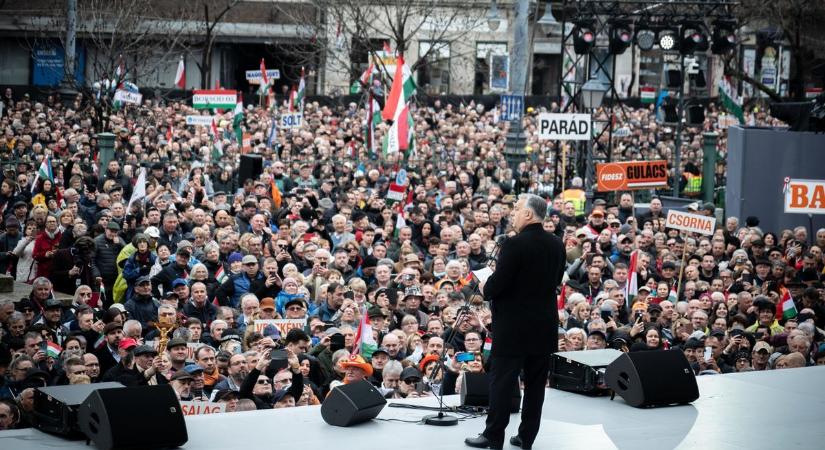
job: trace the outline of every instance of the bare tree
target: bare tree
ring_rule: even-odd
[[[397,53],[409,57],[412,41],[427,42],[414,60],[407,59],[406,63],[413,71],[444,58],[454,59],[466,55],[451,48],[451,43],[457,43],[486,23],[483,18],[489,5],[468,0],[445,1],[441,0],[386,0],[377,2],[368,0],[307,0],[314,7],[300,12],[275,5],[295,23],[301,24],[303,34],[310,36],[310,47],[304,56],[308,65],[323,65],[333,72],[350,80],[358,80],[367,65],[367,61],[377,61],[378,69],[390,78],[395,74],[387,72],[379,57],[385,42]]]
[[[797,99],[804,98],[804,83],[814,69],[825,64],[825,35],[822,31],[822,25],[825,21],[825,2],[806,0],[741,0],[736,16],[753,30],[778,30],[775,37],[786,42],[791,53],[793,63],[789,89],[791,97]],[[776,92],[744,73],[734,65],[729,57],[726,72],[752,85],[757,89],[764,92],[776,101],[781,100]]]
[[[211,62],[213,49],[215,40],[218,35],[216,28],[224,19],[228,13],[240,3],[240,0],[200,0],[198,3],[202,6],[203,16],[201,17],[202,23],[202,40],[199,45],[202,51],[200,63],[196,63],[201,73],[201,87],[205,88],[209,88],[211,84]]]

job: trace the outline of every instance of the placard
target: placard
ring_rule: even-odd
[[[134,104],[139,105],[142,101],[142,95],[138,92],[133,92],[121,89],[116,91],[114,97],[114,101],[118,101],[125,104]]]
[[[640,189],[667,186],[668,182],[668,173],[667,162],[663,160],[655,161],[641,161],[602,163],[596,165],[597,179],[597,190],[601,192]]]
[[[784,201],[784,212],[796,214],[825,214],[825,180],[813,180],[787,179],[786,182]]]
[[[262,75],[261,70],[246,70],[245,73],[245,77],[249,84],[261,84],[262,79]],[[277,69],[267,69],[266,71],[268,79],[280,79],[280,71]]]
[[[280,118],[280,128],[298,128],[302,126],[303,120],[303,113],[289,113],[287,114],[283,114]]]
[[[194,90],[192,100],[194,109],[228,109],[235,108],[237,101],[237,92],[233,90],[221,89],[215,89],[211,90]]]
[[[186,115],[186,125],[205,126],[211,126],[213,121],[213,116],[191,115]]]
[[[706,235],[713,235],[715,228],[716,218],[711,216],[705,216],[673,210],[669,210],[666,219],[666,227],[679,230]]]
[[[181,410],[185,416],[203,415],[218,414],[226,412],[226,403],[220,402],[192,401],[180,401]]]
[[[539,115],[539,140],[589,140],[591,133],[591,116],[588,114],[569,114],[543,113]]]
[[[269,325],[273,325],[278,329],[281,336],[284,337],[292,329],[301,329],[305,328],[307,322],[306,319],[259,319],[254,321],[254,331],[263,334],[263,330]]]

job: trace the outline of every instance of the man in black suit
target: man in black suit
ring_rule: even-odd
[[[564,271],[565,254],[563,242],[556,236],[543,230],[542,223],[546,209],[546,202],[534,194],[522,194],[515,206],[513,228],[518,234],[504,242],[501,248],[495,272],[487,281],[484,290],[485,298],[491,302],[492,318],[492,339],[490,378],[490,404],[484,432],[477,437],[465,439],[465,444],[472,447],[502,449],[509,418],[513,384],[517,383],[519,374],[523,369],[525,386],[522,410],[522,419],[517,436],[511,437],[510,444],[526,449],[530,448],[538,433],[551,354],[557,350],[558,313],[556,306],[556,291]]]

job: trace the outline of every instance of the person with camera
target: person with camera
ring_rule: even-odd
[[[95,287],[99,286],[102,279],[94,260],[96,246],[93,239],[87,236],[82,236],[76,240],[71,248],[55,250],[51,278],[53,279],[54,289],[59,292],[73,292],[80,284]]]
[[[279,400],[283,399],[285,395],[289,395],[297,402],[303,393],[303,376],[300,369],[300,363],[295,353],[288,349],[280,350],[269,347],[264,349],[257,364],[248,374],[241,385],[239,393],[240,397],[252,400],[255,404],[257,409],[272,409]],[[287,370],[292,373],[292,382],[284,388],[274,390],[271,374],[274,375]]]

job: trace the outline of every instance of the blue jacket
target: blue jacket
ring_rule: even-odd
[[[259,270],[254,278],[250,278],[245,272],[231,275],[217,290],[216,295],[221,306],[229,306],[235,308],[239,307],[240,303],[240,297],[248,292],[253,291],[253,283],[260,283],[266,281],[264,276]]]

